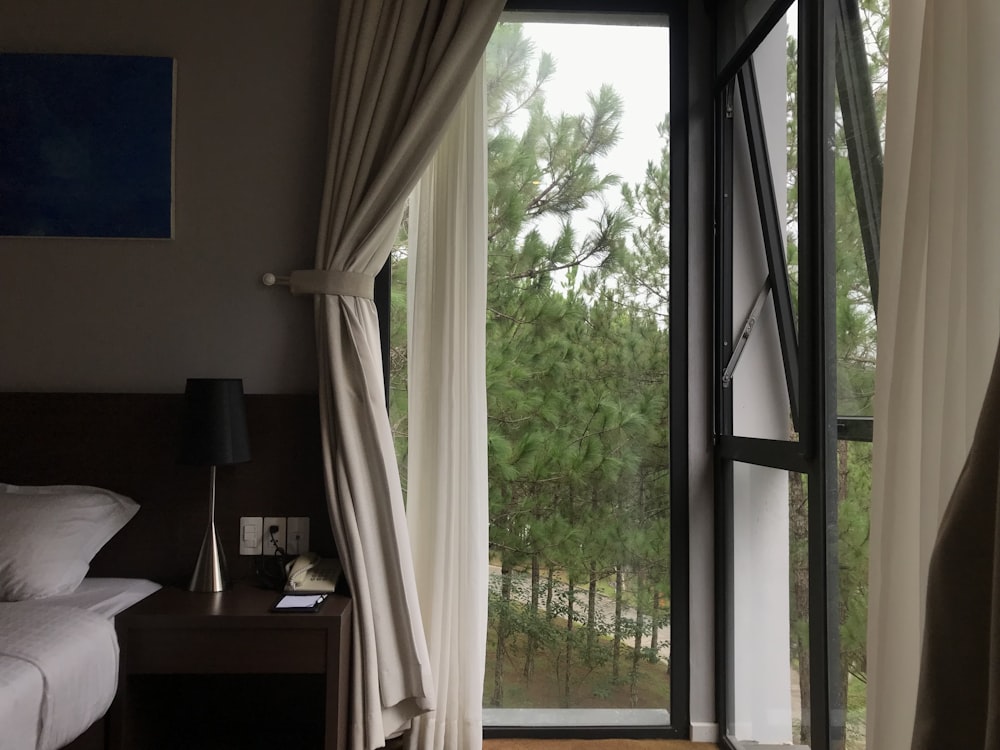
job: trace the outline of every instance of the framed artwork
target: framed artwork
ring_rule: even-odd
[[[0,236],[171,238],[173,233],[173,122],[175,66],[172,58],[107,55],[47,54],[4,54],[0,54]]]

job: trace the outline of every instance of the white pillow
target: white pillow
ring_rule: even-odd
[[[88,571],[91,559],[134,515],[140,507],[133,500],[110,491],[94,487],[67,485],[31,487],[0,484],[0,601],[17,601],[70,593],[76,590]]]

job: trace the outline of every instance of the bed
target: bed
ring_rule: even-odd
[[[0,603],[0,723],[4,736],[2,745],[5,750],[55,750],[71,742],[104,716],[115,695],[118,676],[118,646],[113,624],[114,616],[161,587],[145,579],[87,578],[71,593],[32,600]]]
[[[98,487],[78,485],[25,486],[0,483],[0,722],[3,750],[55,750],[76,739],[106,713],[115,695],[118,675],[118,644],[113,625],[113,616],[160,587],[150,581],[125,579],[85,580],[92,559],[102,547],[130,521],[140,507],[129,497]]]
[[[22,519],[20,529],[0,511],[0,601],[12,598],[6,587],[31,571],[48,570],[56,573],[50,584],[69,571],[83,594],[96,578],[129,578],[155,581],[165,586],[186,587],[203,537],[207,495],[207,476],[203,467],[178,466],[177,455],[183,394],[47,393],[4,393],[0,395],[0,481],[25,486],[92,486],[133,500],[108,503],[114,519],[124,507],[128,519],[86,563],[92,547],[60,558],[58,554],[85,543],[83,534],[70,543],[51,532],[28,534],[44,527],[38,519]],[[323,556],[336,555],[329,524],[320,522],[327,517],[319,436],[318,403],[315,394],[248,394],[247,415],[254,460],[236,467],[218,468],[219,503],[216,520],[233,579],[253,576],[252,558],[237,555],[237,531],[240,516],[310,516],[313,548]],[[108,739],[107,720],[97,719],[81,737],[66,744],[67,750],[103,750]],[[0,683],[0,750],[19,749],[8,732],[8,699]],[[103,621],[73,612],[63,619],[86,620],[94,632],[112,633],[111,613],[102,613]],[[21,599],[33,605],[22,610],[58,604],[56,598],[75,589]],[[11,666],[8,656],[1,670],[27,671],[26,665]],[[13,622],[0,630],[14,629]]]

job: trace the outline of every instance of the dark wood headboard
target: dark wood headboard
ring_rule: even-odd
[[[27,485],[52,484],[79,484],[103,487],[130,496],[142,506],[138,514],[94,557],[90,575],[144,577],[163,583],[186,584],[195,563],[208,518],[209,468],[178,465],[177,458],[182,395],[162,394],[0,393],[0,482]],[[216,523],[233,578],[251,575],[253,558],[237,556],[238,520],[240,516],[309,516],[311,548],[323,555],[335,554],[324,490],[317,396],[313,395],[247,395],[247,415],[252,457],[250,463],[218,467]]]

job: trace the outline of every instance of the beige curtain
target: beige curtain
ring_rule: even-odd
[[[487,175],[484,69],[480,63],[435,155],[410,201],[408,273],[409,393],[420,395],[409,400],[409,438],[407,514],[413,547],[416,580],[437,693],[436,710],[416,718],[409,739],[410,750],[474,750],[482,745],[482,702],[487,633],[489,512],[487,457],[486,350]]]
[[[404,202],[428,160],[483,51],[502,8],[502,0],[341,0],[334,44],[335,53],[329,124],[330,141],[315,268],[291,273],[292,292],[315,295],[321,421],[331,521],[354,603],[350,737],[353,749],[382,748],[386,738],[404,729],[412,718],[435,707],[434,687],[415,585],[402,496],[384,394],[377,315],[372,299],[373,278],[387,259],[398,230]]]
[[[982,405],[1000,327],[1000,249],[995,238],[1000,161],[994,124],[1000,120],[1000,89],[994,81],[1000,57],[1000,5],[993,0],[897,0],[891,4],[890,64],[880,273],[881,287],[876,391],[869,601],[867,746],[873,750],[909,748],[913,731],[929,562],[942,517],[969,450]]]

